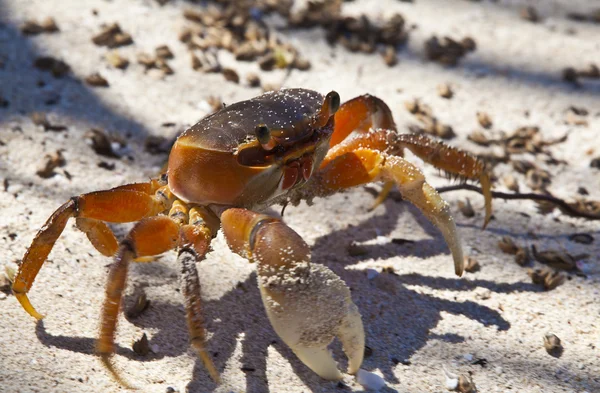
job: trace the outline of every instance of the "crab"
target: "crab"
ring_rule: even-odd
[[[112,362],[116,329],[130,263],[174,249],[178,249],[183,295],[191,344],[214,381],[219,382],[219,374],[205,348],[205,334],[196,262],[202,261],[210,249],[211,241],[221,228],[231,250],[256,264],[259,290],[269,319],[275,331],[305,365],[324,379],[338,380],[343,376],[327,347],[338,336],[348,359],[348,374],[357,374],[363,359],[365,337],[361,316],[349,289],[337,275],[323,265],[311,262],[309,247],[297,233],[280,219],[261,213],[267,206],[293,204],[331,195],[364,184],[382,181],[384,185],[376,203],[380,203],[393,186],[397,186],[403,198],[414,204],[441,232],[451,252],[456,275],[461,276],[464,270],[461,243],[448,205],[430,185],[417,167],[402,157],[406,148],[426,162],[451,174],[480,181],[485,197],[485,227],[491,216],[490,178],[484,164],[474,156],[421,135],[398,133],[390,109],[382,100],[370,95],[362,95],[340,105],[340,96],[334,90],[324,97],[318,92],[297,88],[271,92],[225,107],[200,121],[178,137],[170,153],[167,171],[146,183],[134,183],[72,197],[55,211],[39,231],[25,254],[12,287],[13,293],[25,310],[36,319],[44,318],[32,305],[27,296],[38,273],[69,219],[76,218],[76,225],[102,255],[115,257],[108,276],[96,351],[103,363],[120,384],[130,386],[118,373]],[[137,222],[123,241],[118,241],[107,223]]]

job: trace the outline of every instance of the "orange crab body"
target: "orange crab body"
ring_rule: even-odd
[[[197,123],[180,136],[171,151],[166,175],[146,183],[136,183],[75,196],[57,209],[37,234],[25,255],[12,287],[15,296],[30,315],[42,319],[27,297],[36,276],[70,218],[76,218],[76,224],[100,253],[116,258],[109,273],[96,350],[106,367],[121,384],[127,385],[113,366],[114,340],[129,264],[142,258],[178,248],[182,279],[182,288],[191,343],[214,380],[219,381],[219,371],[206,351],[197,263],[206,257],[212,240],[221,228],[231,250],[256,263],[259,288],[268,317],[278,335],[308,367],[325,379],[340,379],[342,375],[327,348],[335,336],[339,338],[348,357],[348,373],[355,374],[362,363],[365,338],[360,314],[345,283],[326,266],[312,262],[308,245],[280,219],[261,214],[260,210],[277,203],[294,203],[330,195],[361,184],[378,181],[387,183],[378,201],[382,201],[391,185],[396,185],[404,198],[412,203],[440,229],[452,253],[456,275],[463,272],[462,248],[449,207],[416,167],[402,157],[406,148],[428,163],[453,174],[480,180],[486,200],[486,223],[492,213],[489,178],[482,163],[468,154],[422,136],[397,133],[389,107],[378,98],[368,95],[360,96],[341,105],[339,95],[332,91],[326,96],[307,89],[289,89],[269,93],[228,106]],[[106,222],[137,222],[126,238],[119,242]]]
[[[172,192],[181,200],[206,205],[210,204],[249,207],[268,204],[269,201],[293,188],[304,184],[326,156],[333,129],[333,121],[322,125],[315,123],[313,117],[322,106],[324,98],[321,94],[305,89],[292,89],[266,94],[260,97],[231,105],[204,119],[183,133],[176,142],[170,154],[168,169],[169,185]],[[268,127],[277,147],[266,151],[254,137],[254,131],[257,124],[263,124]]]

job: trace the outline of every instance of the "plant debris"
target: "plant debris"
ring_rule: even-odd
[[[438,90],[438,94],[443,98],[450,99],[453,97],[454,93],[452,88],[449,84],[445,83],[438,85],[437,90]]]
[[[45,131],[53,131],[57,132],[67,130],[67,127],[63,125],[53,124],[49,121],[46,113],[42,112],[34,112],[29,116],[34,124],[43,127]]]
[[[580,217],[595,220],[600,220],[600,201],[579,199],[571,203],[565,201],[550,194],[520,193],[505,193],[496,191],[492,191],[492,197],[507,200],[531,200],[538,203],[543,202],[556,206],[564,213],[573,217]],[[468,190],[477,192],[483,194],[482,188],[466,183],[460,184],[436,188],[437,193],[442,193],[459,190]]]
[[[563,348],[561,340],[554,333],[549,332],[544,335],[543,339],[543,343],[544,347],[548,354],[552,356],[558,357],[562,354]]]
[[[154,57],[146,53],[139,53],[137,56],[137,60],[139,64],[143,65],[146,71],[153,69],[158,69],[162,71],[164,75],[170,75],[174,73],[174,71],[167,62],[166,58],[164,58],[157,56]]]
[[[459,60],[468,53],[476,49],[475,41],[471,37],[466,37],[460,41],[457,41],[449,37],[445,37],[440,40],[435,35],[425,42],[425,51],[427,59],[434,61],[447,66],[453,66],[457,65]]]
[[[420,126],[414,125],[410,128],[413,133],[424,133],[437,136],[443,139],[449,139],[454,138],[455,134],[451,126],[443,124],[434,116],[431,109],[428,105],[422,103],[417,99],[409,101],[405,101],[405,108],[416,117],[415,118],[422,124]]]
[[[506,236],[503,236],[501,240],[498,242],[498,246],[501,250],[503,252],[507,254],[511,254],[514,255],[518,252],[520,247],[516,245],[514,241],[510,237]]]
[[[53,176],[56,174],[54,171],[57,167],[61,167],[66,165],[66,161],[61,152],[58,150],[54,153],[45,155],[43,162],[37,170],[36,173],[38,176],[45,179]]]
[[[527,265],[531,260],[530,254],[528,250],[528,248],[519,248],[515,254],[515,261],[518,265],[523,266]]]
[[[470,257],[464,257],[465,263],[465,271],[472,273],[479,271],[481,267],[478,261],[473,257],[468,256]]]
[[[318,9],[317,1],[312,3],[304,14],[293,16],[290,21],[291,25],[309,27],[317,24],[327,29],[326,35],[327,41],[331,44],[339,44],[352,52],[374,53],[379,48],[383,48],[384,60],[390,67],[397,63],[395,48],[406,43],[409,34],[405,29],[405,21],[403,16],[397,13],[393,15],[382,24],[378,25],[372,21],[364,14],[357,17],[342,17],[340,2],[331,2],[336,9],[330,11],[329,15],[325,16],[323,9]],[[320,7],[326,7],[326,2]]]
[[[125,147],[125,143],[117,138],[111,137],[104,131],[99,129],[90,129],[90,130],[85,137],[91,141],[91,146],[94,151],[98,154],[104,156],[114,158],[120,158],[119,150]]]
[[[464,216],[467,217],[473,217],[475,214],[475,212],[468,197],[464,202],[461,200],[458,201],[458,205],[459,209]]]
[[[109,48],[113,48],[130,45],[133,41],[131,35],[122,31],[118,23],[114,23],[104,27],[101,32],[96,35],[92,38],[93,43],[99,46],[105,46]]]
[[[25,21],[21,27],[21,32],[26,35],[36,35],[44,33],[54,33],[60,31],[55,21],[52,17],[47,17],[41,22],[34,20],[29,20]]]
[[[135,302],[126,312],[127,318],[137,318],[149,307],[150,303],[144,291],[142,291],[136,298]]]
[[[484,112],[477,112],[477,119],[479,123],[483,128],[488,129],[492,127],[492,121],[488,114]]]
[[[35,58],[33,66],[41,70],[51,72],[54,77],[59,78],[69,73],[70,71],[70,66],[63,61],[50,56],[43,56]]]
[[[551,181],[551,176],[549,172],[544,170],[538,169],[530,169],[526,174],[526,178],[528,186],[533,190],[546,190],[549,185],[550,185]]]
[[[575,258],[569,253],[555,250],[538,251],[534,244],[531,248],[533,256],[537,261],[557,269],[568,271],[577,270],[577,266]]]
[[[226,80],[238,84],[240,79],[238,73],[234,70],[230,68],[223,68],[222,73]]]
[[[166,59],[172,59],[175,57],[174,56],[170,49],[167,45],[162,45],[156,48],[155,49],[155,53],[157,58],[165,60]]]
[[[576,233],[569,236],[568,239],[574,242],[588,245],[593,243],[594,239],[594,238],[591,234],[585,233]]]
[[[511,174],[506,174],[503,178],[504,185],[510,190],[514,192],[519,192],[519,184],[515,177]]]
[[[521,9],[520,14],[521,19],[535,23],[540,21],[540,19],[536,9],[534,7],[528,6],[530,7],[525,7]]]
[[[88,85],[96,87],[109,87],[109,83],[108,82],[103,76],[96,72],[90,75],[85,78],[85,81]]]
[[[542,285],[546,291],[552,290],[561,285],[566,281],[566,277],[563,273],[547,268],[542,269],[529,269],[527,274],[529,275],[531,279],[534,284]]]
[[[97,166],[100,168],[110,171],[114,170],[116,166],[115,163],[109,163],[105,161],[101,161],[97,163]]]
[[[129,64],[129,60],[128,59],[123,57],[116,51],[111,51],[106,54],[106,58],[109,63],[114,67],[120,69],[125,69],[127,68]]]
[[[170,151],[176,140],[176,138],[171,138],[171,139],[160,136],[150,135],[146,140],[144,146],[144,150],[149,153],[153,155],[168,154]]]
[[[360,256],[368,254],[368,249],[365,247],[355,242],[351,242],[346,248],[348,255],[353,256]]]
[[[137,340],[133,343],[132,348],[136,354],[140,355],[141,356],[146,356],[149,354],[150,350],[148,339],[146,333],[144,333],[142,337],[138,340]]]
[[[600,79],[600,70],[597,65],[592,63],[585,68],[580,69],[576,69],[572,67],[568,67],[562,70],[562,78],[566,81],[578,86],[580,83],[579,78],[588,79]]]
[[[471,377],[463,374],[461,374],[458,379],[458,385],[456,391],[460,393],[476,393],[477,391],[476,387]]]
[[[255,73],[248,73],[246,76],[246,80],[249,86],[252,87],[259,87],[261,83],[260,77]]]
[[[394,46],[388,45],[388,47],[387,45],[382,53],[382,56],[386,65],[389,67],[392,67],[397,64],[398,61],[396,48]]]

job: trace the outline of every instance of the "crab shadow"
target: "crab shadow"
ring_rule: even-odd
[[[412,204],[400,202],[399,194],[394,193],[391,197],[385,200],[382,205],[358,225],[352,225],[329,233],[316,239],[312,248],[314,252],[322,252],[326,253],[335,260],[339,260],[338,255],[346,255],[345,260],[349,260],[355,263],[369,259],[386,259],[394,257],[418,256],[424,259],[444,254],[451,254],[438,229]],[[390,242],[382,244],[361,244],[362,251],[357,255],[348,256],[348,239],[352,239],[353,243],[362,243],[374,240],[379,236],[388,237],[400,226],[399,221],[413,219],[426,236],[422,239],[416,240],[393,237]]]
[[[442,312],[464,316],[485,326],[506,331],[511,325],[496,311],[471,301],[457,302],[417,292],[405,286],[417,282],[421,285],[463,291],[471,290],[471,286],[461,285],[460,280],[431,277],[385,275],[384,282],[367,280],[363,271],[349,270],[339,263],[330,266],[352,289],[352,298],[361,311],[365,328],[366,343],[373,353],[365,358],[362,367],[367,370],[379,369],[388,383],[399,383],[393,371],[398,363],[408,364],[410,357],[430,340],[440,340],[452,343],[464,342],[465,338],[457,334],[430,334],[443,317]],[[254,272],[219,299],[205,301],[203,312],[206,319],[206,329],[213,334],[207,342],[207,349],[212,356],[217,368],[222,374],[237,373],[230,368],[238,367],[245,376],[246,392],[272,392],[268,380],[267,360],[271,347],[287,360],[295,375],[313,392],[345,391],[345,385],[323,380],[305,366],[279,338],[272,328],[266,315],[257,285],[256,276]],[[152,301],[148,310],[138,318],[129,318],[128,322],[141,328],[155,331],[149,342],[150,347],[158,347],[157,352],[142,357],[129,348],[117,345],[116,354],[137,361],[150,361],[166,357],[176,357],[188,352],[191,356],[183,306],[175,298],[172,302]],[[84,337],[70,337],[48,334],[41,320],[36,327],[37,337],[43,345],[94,356],[95,339]],[[197,359],[193,369],[193,375],[185,390],[190,393],[215,391],[217,387],[210,378],[201,361]],[[343,370],[347,365],[341,346],[336,340],[332,347],[334,355]],[[534,290],[519,284],[506,284],[501,290],[505,292]],[[496,283],[479,280],[474,285],[495,288]],[[135,291],[124,299],[125,306],[135,301]],[[178,287],[177,279],[168,279],[163,285]],[[162,271],[173,270],[158,262],[155,267]],[[315,258],[314,263],[323,262]],[[388,387],[387,392],[396,391]],[[202,276],[203,264],[199,269]]]
[[[471,301],[456,302],[420,293],[406,287],[403,282],[411,283],[412,278],[389,275],[383,285],[369,282],[362,271],[347,270],[342,265],[330,266],[351,287],[353,300],[361,311],[365,328],[366,342],[372,353],[364,361],[362,367],[367,370],[379,369],[388,383],[399,383],[393,371],[397,364],[408,362],[411,356],[426,344],[428,340],[439,340],[455,343],[465,341],[464,337],[457,334],[430,334],[442,318],[442,312],[464,316],[485,326],[503,331],[509,329],[510,325],[497,311]],[[270,349],[277,351],[289,364],[294,373],[311,392],[345,391],[346,387],[335,382],[323,380],[305,366],[279,338],[272,328],[265,313],[254,272],[246,280],[217,300],[205,302],[204,309],[207,330],[213,334],[207,343],[207,349],[212,355],[217,369],[222,373],[231,373],[231,367],[239,367],[245,376],[246,392],[274,392],[272,384],[270,388],[267,365]],[[155,304],[157,308],[156,315],[160,320],[163,314],[171,314],[173,306],[178,309],[180,315],[176,322],[155,324],[156,319],[149,317],[139,321],[151,323],[160,331],[151,340],[161,347],[175,343],[179,349],[188,347],[181,337],[186,337],[183,310],[171,303]],[[185,390],[190,393],[210,392],[216,389],[200,360],[196,360],[191,380]],[[437,288],[449,288],[468,291],[455,280],[430,277],[423,285],[431,284]],[[348,366],[340,344],[336,340],[332,346],[334,357],[339,361],[341,370]],[[507,284],[503,291],[519,291],[533,288]],[[480,280],[476,285],[494,287],[495,283]],[[388,387],[387,392],[396,391]],[[169,355],[177,355],[177,350]],[[323,261],[314,260],[317,264]]]
[[[411,356],[432,339],[455,343],[463,342],[466,338],[456,333],[440,334],[430,333],[443,318],[443,313],[462,315],[487,327],[508,331],[510,325],[497,311],[472,301],[453,301],[418,292],[406,286],[414,285],[453,291],[470,291],[477,287],[484,287],[500,293],[538,290],[535,285],[526,283],[505,284],[482,280],[467,281],[449,278],[408,275],[381,274],[374,280],[367,280],[363,271],[346,269],[348,257],[339,262],[331,262],[331,248],[342,243],[349,236],[360,241],[369,240],[374,233],[360,229],[371,225],[380,229],[380,234],[388,234],[396,227],[399,218],[409,212],[433,239],[415,242],[414,246],[423,247],[427,250],[423,258],[447,252],[440,234],[420,213],[405,203],[401,204],[388,200],[385,204],[385,214],[371,216],[358,226],[345,230],[335,231],[316,240],[312,248],[313,262],[325,264],[344,280],[351,289],[353,299],[361,311],[365,328],[366,342],[372,353],[364,360],[362,367],[368,370],[379,369],[388,383],[399,383],[393,371],[398,363],[409,364]],[[345,386],[322,379],[304,365],[278,337],[272,328],[265,312],[257,285],[256,276],[253,272],[231,290],[219,298],[205,301],[203,308],[207,330],[212,334],[206,346],[221,374],[232,373],[231,367],[238,367],[245,376],[246,390],[250,392],[270,392],[267,362],[271,348],[287,360],[295,375],[313,392],[344,391]],[[129,348],[117,345],[116,354],[137,361],[148,361],[190,353],[185,315],[180,293],[173,293],[173,301],[151,301],[151,307],[137,318],[128,318],[129,322],[143,329],[151,329],[156,332],[150,339],[149,346],[161,348],[157,352],[142,357]],[[159,262],[149,264],[136,264],[130,275],[135,288],[124,300],[124,310],[134,303],[141,288],[159,282],[169,288],[179,288],[176,271],[169,263]],[[39,341],[48,346],[93,355],[95,338],[53,336],[45,330],[43,323],[39,321],[36,331]],[[185,389],[190,393],[215,391],[217,387],[210,378],[200,360],[196,360],[191,380]],[[412,248],[391,244],[376,247],[371,251],[381,258],[412,253]],[[343,370],[347,365],[340,343],[336,340],[332,346],[334,355]],[[200,263],[199,270],[201,276],[212,276],[201,271],[212,266]]]

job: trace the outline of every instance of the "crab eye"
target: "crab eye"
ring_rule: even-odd
[[[332,91],[326,95],[326,100],[329,104],[329,113],[332,115],[336,113],[340,106],[340,97],[338,93],[334,91]]]
[[[273,149],[276,145],[275,141],[272,136],[270,129],[264,124],[258,124],[255,129],[255,134],[257,139],[263,148],[263,149],[268,151]]]
[[[264,145],[268,144],[271,138],[271,134],[269,128],[264,124],[259,124],[255,129],[255,133],[258,140],[262,145]]]
[[[332,90],[331,92],[327,94],[320,110],[315,119],[315,126],[319,128],[324,127],[328,122],[330,117],[336,113],[340,106],[340,97],[338,93]]]

